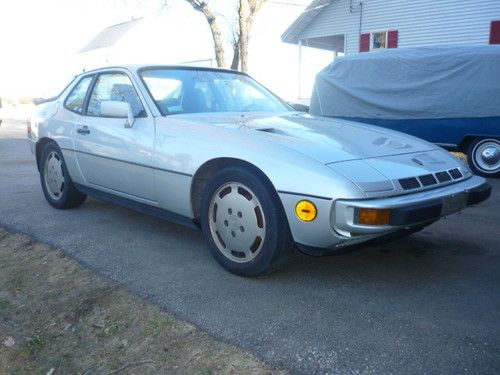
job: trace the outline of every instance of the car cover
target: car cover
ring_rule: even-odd
[[[317,74],[309,112],[314,115],[354,118],[379,119],[426,119],[492,117],[500,116],[500,45],[476,46],[448,46],[395,49],[341,56]]]

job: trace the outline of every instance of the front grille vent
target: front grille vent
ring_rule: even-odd
[[[428,186],[432,185],[437,184],[437,182],[435,178],[432,174],[428,174],[428,175],[419,176],[418,178],[420,182],[423,186]]]
[[[449,174],[445,171],[440,172],[436,173],[436,176],[439,182],[446,182],[451,180],[451,178]]]
[[[413,177],[409,178],[399,179],[399,182],[401,186],[404,190],[408,190],[418,188],[420,187],[420,184],[416,178]]]
[[[458,179],[462,177],[462,174],[458,168],[453,169],[449,170],[449,173],[453,179]]]
[[[450,170],[437,172],[434,174],[429,174],[416,177],[403,178],[398,180],[403,190],[410,190],[434,185],[438,184],[445,183],[462,178],[463,176],[459,168],[455,168]]]

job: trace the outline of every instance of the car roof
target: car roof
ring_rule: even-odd
[[[214,67],[200,66],[187,65],[173,64],[124,64],[120,65],[114,65],[104,66],[83,72],[77,76],[85,75],[102,71],[117,69],[124,69],[137,72],[145,70],[162,69],[173,69],[196,70],[211,71],[232,73],[237,74],[247,75],[248,74],[239,71],[225,68]]]

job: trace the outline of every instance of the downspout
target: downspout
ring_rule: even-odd
[[[363,6],[363,2],[360,1],[356,7],[355,8],[352,4],[352,0],[350,0],[349,11],[352,14],[359,12],[360,15],[359,20],[358,40],[358,44],[360,39],[362,32],[362,26]]]
[[[359,33],[358,37],[360,38],[360,37],[362,33],[362,23],[363,7],[363,2],[360,2],[359,5],[360,18],[359,19]]]

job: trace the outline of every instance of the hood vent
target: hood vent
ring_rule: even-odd
[[[449,171],[449,172],[452,178],[456,180],[457,179],[461,178],[462,176],[462,174],[458,168],[456,168]]]
[[[450,175],[446,171],[435,173],[438,180],[440,183],[450,181],[451,179]]]
[[[462,172],[457,168],[455,168],[450,170],[437,172],[433,174],[421,175],[423,176],[398,179],[399,183],[404,190],[410,190],[433,185],[444,183],[462,178],[463,176]]]
[[[262,128],[255,128],[254,130],[261,132],[268,133],[283,135],[289,135],[289,134],[279,129],[277,129],[272,127],[268,127],[264,128],[264,127]]]
[[[418,188],[420,187],[420,184],[416,178],[412,177],[413,178],[409,178],[399,179],[399,182],[401,186],[404,190],[408,190]]]
[[[423,186],[428,186],[437,184],[437,180],[436,179],[432,174],[427,174],[429,175],[425,175],[418,177],[418,178],[420,182]]]

